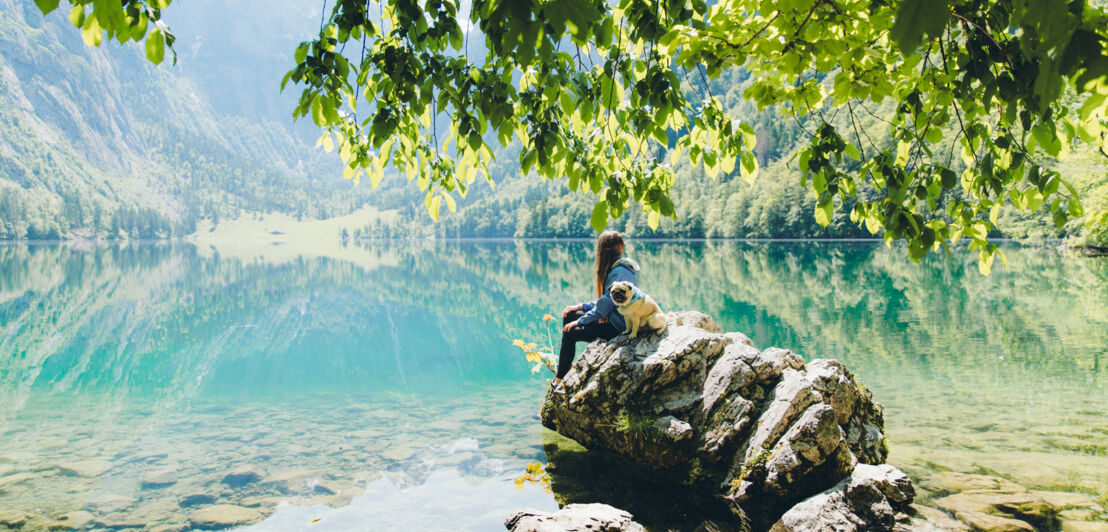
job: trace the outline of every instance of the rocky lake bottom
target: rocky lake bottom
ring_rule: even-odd
[[[424,496],[411,496],[409,502],[443,526],[493,512],[497,526],[515,506],[554,507],[552,496],[536,485],[517,490],[513,482],[530,462],[544,458],[539,427],[532,419],[533,390],[516,386],[452,401],[437,402],[399,396],[359,399],[304,398],[293,403],[193,405],[176,412],[160,412],[155,408],[110,410],[94,403],[84,412],[49,404],[34,405],[0,437],[0,508],[20,514],[27,528],[156,529],[222,528],[258,521],[270,515],[287,521],[281,506],[302,506],[317,522],[352,503],[370,506],[351,530],[412,521],[414,515],[400,503],[405,492],[423,489]],[[0,513],[10,528],[22,528],[19,516]],[[427,511],[433,500],[447,505],[441,512]],[[64,411],[74,419],[58,419]]]

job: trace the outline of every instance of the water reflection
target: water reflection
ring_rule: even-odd
[[[541,315],[588,298],[591,242],[405,242],[351,245],[341,258],[300,255],[286,245],[275,258],[242,259],[186,244],[0,246],[0,506],[54,517],[84,508],[107,526],[138,518],[149,524],[187,522],[194,494],[272,512],[281,500],[343,506],[387,473],[394,486],[412,490],[445,469],[488,480],[496,491],[527,461],[545,459],[542,434],[532,416],[541,400],[542,385],[506,338],[545,338]],[[1108,262],[1059,256],[1049,250],[1006,248],[1009,266],[982,278],[970,253],[912,265],[901,251],[869,243],[632,243],[628,251],[644,266],[641,283],[666,309],[695,308],[713,314],[725,329],[744,331],[760,346],[783,345],[810,358],[835,357],[849,365],[885,406],[893,462],[919,477],[944,469],[992,472],[1036,488],[1078,491],[1108,498],[1108,389],[1101,360],[1108,345]],[[222,481],[235,467],[254,467],[263,479],[246,489]],[[565,475],[560,502],[599,497],[576,489]],[[170,484],[143,482],[152,473],[166,473]],[[463,457],[454,446],[458,441],[477,442]]]

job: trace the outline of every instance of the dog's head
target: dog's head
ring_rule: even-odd
[[[617,305],[624,305],[631,301],[634,294],[634,286],[632,283],[624,281],[619,281],[612,284],[610,291],[612,299]]]

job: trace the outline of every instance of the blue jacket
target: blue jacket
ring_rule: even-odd
[[[634,260],[621,256],[609,272],[604,283],[604,294],[594,302],[583,303],[582,310],[586,313],[576,321],[581,325],[590,324],[602,318],[607,318],[610,324],[622,333],[626,328],[626,323],[623,317],[618,311],[616,306],[610,295],[610,289],[612,284],[618,281],[627,281],[636,285],[636,276],[640,268]]]

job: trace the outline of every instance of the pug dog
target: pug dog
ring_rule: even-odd
[[[631,338],[635,338],[641,328],[646,327],[660,333],[666,329],[666,316],[652,297],[647,294],[630,282],[619,281],[612,284],[610,291],[611,297],[621,315],[625,318],[626,324],[625,334],[629,334]]]

